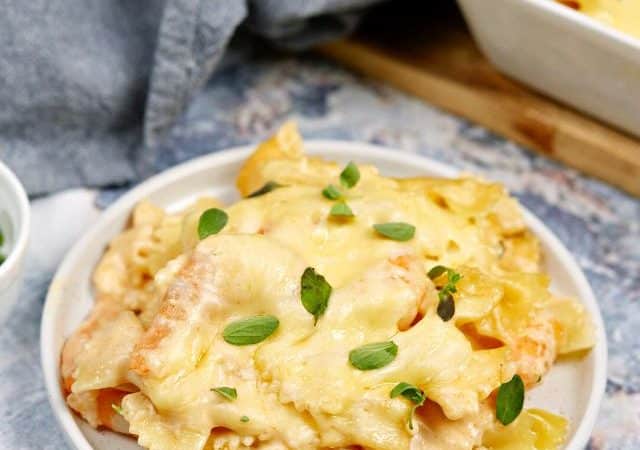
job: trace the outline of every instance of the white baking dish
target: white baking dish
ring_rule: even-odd
[[[493,64],[506,74],[558,100],[640,137],[640,39],[628,35],[551,0],[457,0],[480,48]]]

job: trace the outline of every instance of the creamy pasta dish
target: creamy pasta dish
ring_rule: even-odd
[[[591,320],[577,301],[550,293],[548,276],[541,272],[541,251],[535,236],[525,226],[518,203],[499,185],[471,177],[452,179],[383,177],[375,167],[351,162],[345,166],[306,155],[294,124],[289,123],[256,149],[239,171],[236,185],[243,198],[230,206],[211,198],[201,198],[179,213],[171,213],[144,200],[134,209],[128,228],[112,240],[93,276],[96,300],[92,313],[64,345],[61,362],[62,383],[68,405],[89,424],[132,435],[142,447],[153,450],[292,449],[453,449],[534,450],[562,448],[568,426],[566,419],[549,411],[527,408],[525,393],[541,383],[559,356],[586,351],[595,344]]]
[[[640,1],[636,0],[555,0],[560,3],[579,11],[607,25],[611,26],[640,39]]]

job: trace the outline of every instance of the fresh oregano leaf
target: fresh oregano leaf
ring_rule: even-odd
[[[309,267],[305,269],[301,278],[301,300],[304,307],[308,312],[314,316],[316,322],[321,315],[325,312],[332,290],[331,286],[322,275],[316,273],[314,268]]]
[[[228,215],[223,210],[216,208],[212,208],[203,212],[199,220],[198,229],[198,233],[200,240],[204,239],[209,236],[216,234],[222,230],[228,221]]]
[[[333,205],[330,211],[330,216],[341,217],[354,217],[354,214],[349,206],[343,201],[339,201]]]
[[[351,351],[349,355],[349,360],[352,366],[363,371],[377,369],[386,366],[394,360],[398,351],[397,345],[392,341],[382,342],[367,344]]]
[[[398,241],[407,241],[413,238],[416,230],[415,226],[406,223],[398,222],[391,222],[393,223],[376,224],[372,227],[380,234],[385,237]]]
[[[440,265],[436,265],[427,273],[428,277],[432,280],[434,280],[449,270],[446,266]]]
[[[453,297],[449,292],[445,296],[441,296],[437,308],[437,313],[440,318],[445,322],[449,321],[453,317],[455,313],[455,303]]]
[[[360,178],[360,173],[358,168],[353,162],[349,162],[343,170],[340,175],[340,181],[342,185],[346,188],[351,188],[356,185]]]
[[[259,315],[235,321],[226,326],[223,332],[223,338],[227,343],[240,346],[256,344],[263,341],[275,332],[279,325],[279,321],[276,317],[268,315]]]
[[[523,409],[525,389],[524,384],[520,376],[516,374],[510,381],[502,384],[499,389],[496,401],[496,418],[504,425],[508,425],[514,421],[519,415]]]
[[[252,198],[264,195],[271,192],[276,189],[284,186],[274,181],[268,181],[259,189],[251,193],[246,197],[248,198]]]
[[[401,382],[396,385],[390,392],[390,398],[394,398],[401,395],[414,403],[414,404],[419,405],[423,404],[425,400],[425,396],[422,390],[415,386],[411,384],[405,382]]]
[[[342,194],[338,188],[332,184],[328,184],[323,190],[322,193],[324,197],[330,200],[337,200],[341,198]]]
[[[236,400],[237,398],[237,391],[235,388],[229,387],[222,387],[213,388],[211,389],[214,393],[215,392],[230,401]]]

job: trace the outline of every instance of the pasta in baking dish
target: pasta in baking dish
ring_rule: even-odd
[[[305,155],[295,125],[289,122],[252,154],[238,173],[237,186],[244,199],[226,207],[212,198],[201,198],[180,213],[169,213],[145,200],[133,210],[130,226],[113,240],[94,272],[96,302],[92,313],[64,345],[61,362],[62,381],[68,405],[94,427],[104,427],[134,436],[141,446],[152,450],[249,449],[554,449],[562,447],[567,421],[547,411],[523,408],[524,392],[539,384],[558,356],[587,350],[595,344],[592,323],[579,302],[551,294],[547,276],[541,273],[539,244],[523,223],[518,203],[500,185],[469,177],[451,180],[427,178],[397,179],[382,177],[374,167],[349,163],[346,167]]]
[[[640,2],[637,0],[556,0],[558,2],[583,13],[593,18],[606,25],[611,26],[636,38],[640,38]]]

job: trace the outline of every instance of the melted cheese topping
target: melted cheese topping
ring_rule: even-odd
[[[640,3],[636,0],[557,0],[562,3],[580,11],[590,16],[603,23],[618,29],[633,36],[640,38]]]
[[[62,357],[62,372],[69,404],[91,423],[134,434],[142,446],[154,450],[185,449],[436,449],[502,449],[521,432],[532,438],[522,449],[554,449],[563,441],[564,429],[553,416],[529,412],[505,433],[495,422],[491,394],[517,371],[530,387],[548,371],[558,354],[584,350],[594,344],[591,325],[581,306],[572,300],[555,298],[548,290],[548,279],[540,273],[537,240],[526,230],[516,203],[501,186],[470,178],[455,180],[418,179],[398,180],[382,177],[374,167],[360,165],[361,180],[344,195],[356,217],[339,220],[328,215],[333,203],[320,194],[328,183],[339,185],[340,166],[302,155],[301,141],[292,125],[286,125],[275,137],[260,146],[243,167],[238,178],[239,191],[245,196],[272,179],[285,186],[264,195],[245,199],[225,208],[230,220],[222,232],[198,242],[196,228],[201,213],[218,203],[203,198],[182,213],[171,215],[145,202],[135,209],[131,228],[113,241],[93,276],[99,301],[96,310],[66,344]],[[280,325],[273,335],[257,345],[233,346],[222,339],[225,326],[238,319],[265,314],[276,316]],[[306,267],[314,267],[333,287],[327,309],[316,324],[301,302],[300,278]],[[445,264],[463,275],[454,294],[456,313],[447,323],[437,315],[438,287],[425,273],[436,264]],[[349,352],[360,345],[392,340],[399,348],[392,363],[376,370],[360,371],[349,364]],[[422,388],[429,401],[416,411],[411,430],[406,423],[413,407],[404,397],[390,398],[390,391],[400,381]],[[407,222],[416,226],[415,236],[405,243],[387,239],[373,231],[374,223]],[[231,401],[211,390],[222,385],[237,389],[237,399]],[[121,405],[122,418],[111,410],[109,400]]]

